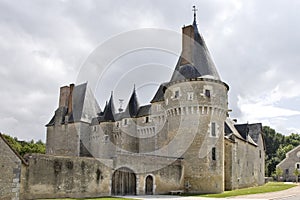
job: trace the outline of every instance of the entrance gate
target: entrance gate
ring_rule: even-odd
[[[135,195],[136,193],[136,176],[133,171],[127,168],[120,168],[113,173],[112,180],[112,195]]]

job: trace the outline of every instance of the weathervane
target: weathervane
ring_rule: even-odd
[[[194,21],[196,21],[196,13],[198,10],[198,8],[197,10],[195,5],[194,5],[192,10],[194,13]]]

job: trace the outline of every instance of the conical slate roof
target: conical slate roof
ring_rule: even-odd
[[[106,105],[103,112],[103,120],[106,121],[110,121],[114,122],[115,120],[114,116],[115,114],[115,110],[113,102],[113,95],[111,92],[111,96],[109,101]]]
[[[206,77],[215,79],[220,80],[220,77],[217,71],[208,49],[203,38],[199,33],[195,18],[193,23],[194,24],[183,28],[183,32],[189,29],[193,30],[194,34],[189,36],[187,35],[183,35],[183,45],[190,46],[188,51],[183,54],[184,48],[180,56],[170,82],[206,76]],[[191,39],[187,39],[188,36]]]
[[[136,117],[138,113],[139,108],[139,104],[138,102],[136,93],[135,88],[134,88],[133,92],[130,98],[127,106],[125,110],[125,116],[128,117]]]

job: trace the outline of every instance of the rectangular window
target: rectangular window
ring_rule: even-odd
[[[214,146],[212,149],[212,160],[216,160],[216,148]]]
[[[149,123],[149,117],[147,115],[145,118],[145,123]]]
[[[296,166],[298,170],[299,168],[300,170],[300,164],[298,162]]]
[[[289,169],[285,169],[285,174],[289,174]]]
[[[180,90],[176,90],[174,94],[174,98],[179,98],[179,94],[180,96],[179,91]]]
[[[211,136],[216,136],[216,124],[217,123],[213,122],[211,124]]]
[[[188,95],[188,100],[193,100],[194,98],[194,94],[191,92],[189,92]]]
[[[260,159],[262,155],[261,154],[261,150],[259,150],[259,157]]]
[[[206,89],[205,92],[205,96],[209,98],[210,98],[211,94],[210,95],[210,90]]]

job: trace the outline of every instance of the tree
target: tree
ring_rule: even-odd
[[[287,153],[293,149],[295,148],[293,147],[296,147],[291,144],[286,144],[288,145],[284,144],[281,144],[279,148],[277,149],[276,154],[279,159],[279,160],[283,160],[286,156],[286,152]]]
[[[6,140],[14,150],[18,152],[21,156],[23,156],[27,153],[40,153],[44,154],[45,152],[45,145],[40,139],[39,141],[35,143],[34,140],[32,140],[29,142],[23,141],[19,141],[18,138],[14,137],[14,138],[8,135],[3,134],[3,135]]]
[[[267,126],[263,126],[263,134],[265,142],[265,146],[266,150],[265,171],[266,176],[271,176],[272,174],[276,174],[276,165],[286,157],[286,153],[288,152],[297,146],[300,145],[300,135],[298,134],[292,133],[288,136],[286,136],[280,133],[278,133],[273,129]]]
[[[299,170],[296,168],[295,167],[294,173],[296,180],[297,184],[298,182],[298,177],[300,174]]]

